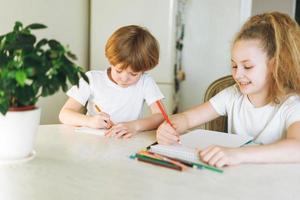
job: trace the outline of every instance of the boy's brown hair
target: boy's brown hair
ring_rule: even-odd
[[[271,81],[268,98],[270,102],[276,103],[280,103],[283,98],[290,93],[295,93],[300,95],[300,28],[296,21],[292,19],[286,14],[278,12],[266,12],[268,13],[259,14],[252,17],[245,23],[236,37],[233,44],[240,40],[249,40],[256,39],[260,41],[262,49],[266,52],[269,60],[274,59],[274,65],[271,69]]]
[[[116,66],[114,65],[121,64],[122,69],[129,67],[135,72],[145,71],[149,70],[153,68],[158,64],[159,56],[159,46],[157,41],[151,33],[145,28],[139,26],[133,25],[128,25],[120,28],[113,33],[108,40],[105,47],[105,54],[111,65]]]

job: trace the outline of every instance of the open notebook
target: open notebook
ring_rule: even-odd
[[[221,132],[211,131],[201,129],[197,129],[181,136],[180,139],[182,144],[168,145],[159,145],[161,144],[151,146],[150,149],[151,152],[160,154],[168,157],[180,159],[193,162],[199,162],[199,157],[197,153],[196,148],[201,149],[208,147],[210,145],[218,145],[226,147],[238,147],[243,145],[247,143],[253,139],[251,137],[225,133]]]
[[[76,127],[74,131],[76,132],[83,133],[93,134],[95,135],[104,136],[104,133],[106,129],[96,129],[85,127]]]

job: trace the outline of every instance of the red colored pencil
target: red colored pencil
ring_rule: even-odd
[[[158,106],[165,120],[168,124],[174,128],[174,127],[171,122],[162,105],[159,99],[157,102],[156,100],[156,103]]]

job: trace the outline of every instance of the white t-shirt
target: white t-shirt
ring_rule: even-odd
[[[246,95],[244,95],[239,91],[238,86],[234,85],[225,89],[210,99],[209,101],[218,114],[228,116],[228,132],[231,133],[252,136],[256,143],[269,144],[286,137],[287,128],[293,123],[300,120],[300,99],[298,95],[290,95],[285,101],[280,104],[276,105],[269,104],[262,107],[255,108],[251,103]]]
[[[138,119],[141,113],[144,101],[149,105],[150,105],[156,101],[164,98],[163,94],[162,94],[154,80],[149,75],[144,73],[140,78],[137,83],[126,88],[122,88],[110,80],[107,73],[107,70],[103,71],[96,70],[85,73],[89,79],[89,84],[81,78],[79,84],[79,89],[77,86],[73,86],[67,93],[68,96],[73,98],[77,101],[84,106],[88,101],[87,108],[87,115],[95,115],[97,112],[94,103],[98,105],[102,111],[110,115],[111,119],[114,123],[129,121]]]

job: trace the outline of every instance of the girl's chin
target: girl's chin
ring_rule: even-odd
[[[249,85],[241,85],[243,86],[239,85],[239,89],[241,93],[245,94],[249,94],[250,93],[250,89]]]

